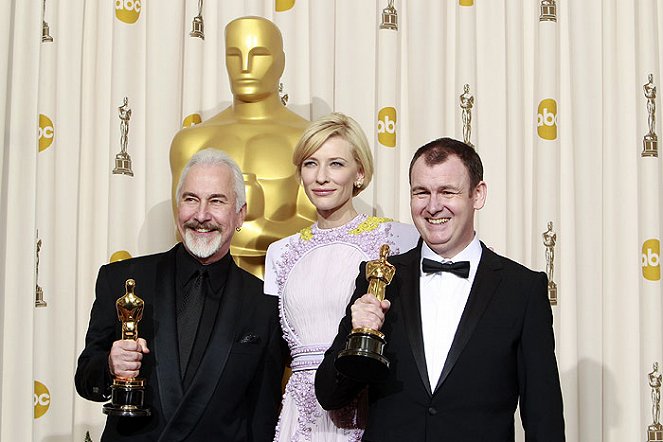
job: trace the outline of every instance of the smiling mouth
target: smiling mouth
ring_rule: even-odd
[[[438,225],[445,224],[451,219],[449,218],[427,218],[427,222],[431,224]]]
[[[334,192],[334,189],[314,189],[313,192],[314,194],[324,196],[324,195],[328,195]]]
[[[185,224],[185,228],[198,234],[205,234],[217,231],[220,229],[216,226],[208,224],[207,225],[203,224],[193,223],[194,222]]]

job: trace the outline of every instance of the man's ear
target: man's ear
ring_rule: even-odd
[[[481,180],[474,189],[472,195],[474,202],[473,206],[475,210],[480,210],[484,205],[486,200],[487,194],[487,186],[485,182]]]

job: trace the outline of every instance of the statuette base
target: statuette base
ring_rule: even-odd
[[[199,38],[203,40],[204,40],[204,25],[202,16],[197,16],[193,18],[192,27],[192,31],[188,34],[192,37]]]
[[[126,417],[142,417],[151,416],[151,410],[143,405],[144,397],[144,380],[139,378],[131,379],[115,379],[111,387],[111,402],[103,405],[103,413],[108,415]]]
[[[134,176],[132,169],[132,161],[129,155],[125,153],[118,153],[115,158],[115,167],[112,173],[115,174],[121,174],[130,176]]]
[[[346,343],[346,348],[339,353],[335,362],[335,366],[338,371],[346,376],[361,382],[372,382],[385,380],[389,373],[389,361],[383,354],[384,347],[386,344],[385,336],[381,332],[374,330],[362,328],[363,329],[353,329],[348,336]]]
[[[647,442],[663,442],[663,429],[659,423],[657,428],[656,426],[650,425],[647,432],[648,436]]]
[[[556,306],[558,302],[557,301],[557,286],[555,282],[551,281],[548,284],[548,293],[549,301],[552,306]]]
[[[53,38],[50,34],[50,28],[48,24],[44,21],[43,20],[42,32],[42,36],[41,41],[44,42],[53,42]]]
[[[640,157],[658,157],[658,142],[655,136],[646,135],[643,141],[643,150]]]
[[[44,299],[44,295],[43,290],[38,284],[36,287],[36,292],[35,307],[46,307],[47,303]]]

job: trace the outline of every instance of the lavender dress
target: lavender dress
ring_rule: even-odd
[[[315,398],[314,383],[315,372],[337,332],[340,319],[344,316],[347,305],[354,290],[360,262],[379,258],[379,247],[385,243],[390,246],[391,254],[402,253],[416,246],[419,236],[415,226],[393,222],[388,219],[359,215],[345,225],[330,229],[321,229],[315,224],[296,234],[273,243],[267,250],[264,287],[267,294],[279,296],[281,325],[292,356],[292,374],[285,390],[283,405],[276,432],[275,441],[339,442],[360,441],[363,432],[356,404],[331,412],[324,411]]]

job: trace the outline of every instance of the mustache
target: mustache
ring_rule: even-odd
[[[216,231],[220,230],[219,226],[216,224],[211,222],[201,223],[194,221],[189,221],[184,224],[184,227],[190,229],[206,229],[212,231]]]

